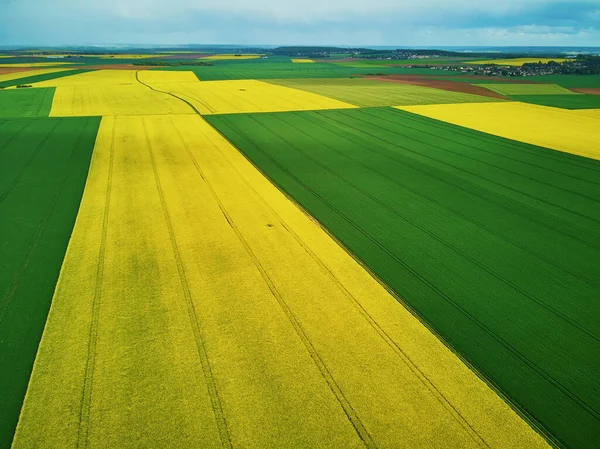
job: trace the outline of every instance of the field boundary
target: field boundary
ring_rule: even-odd
[[[242,152],[223,134],[219,130],[215,128],[217,132],[233,146],[245,159],[306,216],[321,229],[348,254],[409,312],[430,332],[447,348],[456,356],[481,380],[495,393],[520,417],[533,429],[546,440],[546,442],[556,449],[564,448],[564,443],[555,437],[540,423],[529,413],[523,409],[514,401],[494,382],[473,365],[469,359],[464,356],[446,339],[430,325],[418,311],[404,300],[392,289],[372,270],[347,246],[313,216],[287,192],[279,187],[277,183]],[[222,114],[223,117],[228,114]]]

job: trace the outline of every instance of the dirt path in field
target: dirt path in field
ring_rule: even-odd
[[[502,99],[506,100],[507,98],[497,93],[481,87],[471,85],[471,84],[425,78],[416,76],[396,75],[384,77],[368,77],[368,78],[386,82],[390,82],[402,84],[407,84],[434,88],[439,89],[456,92],[473,94],[493,98]]]

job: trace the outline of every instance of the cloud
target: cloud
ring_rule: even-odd
[[[222,0],[218,2],[202,0],[80,0],[2,0],[3,13],[0,17],[0,44],[44,45],[110,43],[146,43],[150,44],[217,43],[377,45],[543,45],[547,42],[566,45],[591,45],[600,42],[600,0],[504,0],[500,2],[483,2],[479,0],[334,0],[252,0]]]

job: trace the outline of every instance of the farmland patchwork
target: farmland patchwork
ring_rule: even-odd
[[[598,80],[592,77],[483,78],[420,68],[397,67],[397,61],[341,59],[337,61],[252,54],[187,54],[190,65],[180,62],[177,51],[158,54],[77,55],[77,65],[43,61],[0,65],[0,278],[0,448],[200,447],[205,448],[414,448],[594,448],[600,439],[600,337],[597,324],[600,319],[600,164]]]
[[[532,448],[546,445],[516,414],[320,229],[294,206],[212,128],[198,116],[103,118],[82,206],[64,264],[13,447],[44,445],[65,447],[164,446],[190,447],[201,442],[202,447],[364,447],[410,447],[446,444],[457,447],[504,446],[507,441],[522,442]],[[389,432],[400,425],[408,431]],[[123,410],[113,415],[103,410]]]

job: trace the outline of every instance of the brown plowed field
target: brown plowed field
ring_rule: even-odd
[[[580,93],[595,95],[600,95],[600,88],[571,88],[572,91]]]
[[[466,93],[500,99],[506,99],[505,97],[487,89],[465,83],[456,82],[441,80],[437,80],[433,78],[428,78],[412,75],[391,75],[384,77],[367,77],[370,79],[374,79],[387,82],[393,82],[403,84],[410,84],[457,92]]]
[[[0,66],[0,74],[5,74],[21,72],[32,70],[31,68],[3,67]]]

